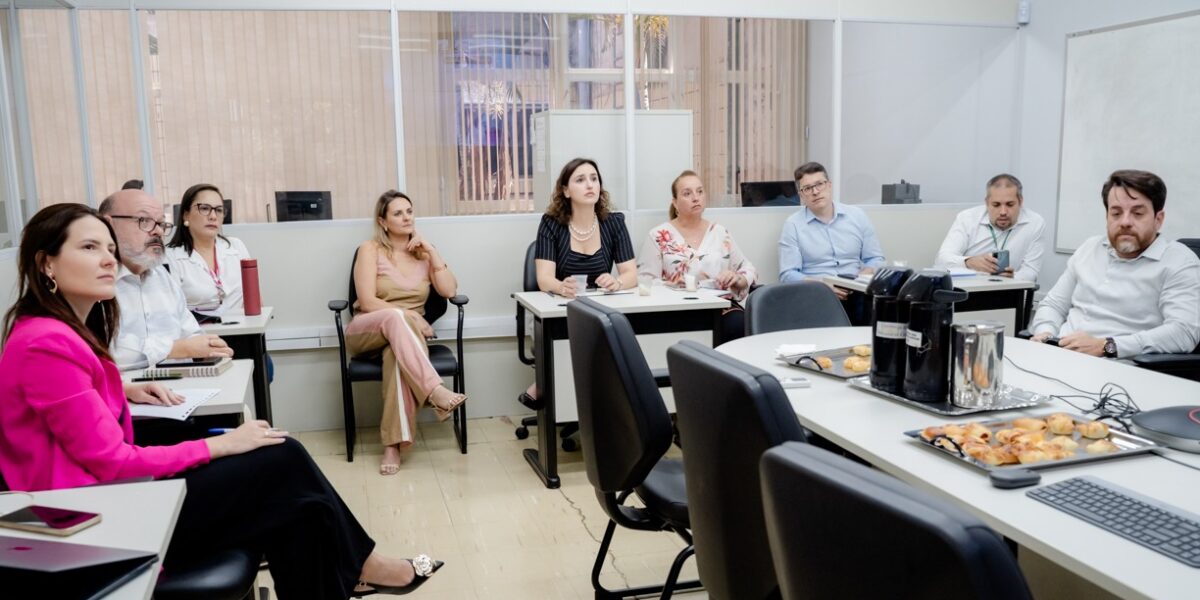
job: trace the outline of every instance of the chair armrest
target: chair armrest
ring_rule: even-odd
[[[1034,336],[1031,331],[1027,329],[1019,330],[1015,335],[1015,337],[1026,340],[1030,339]]]
[[[671,387],[671,382],[669,373],[667,368],[660,368],[656,369],[651,369],[651,372],[656,384],[658,388]]]
[[[328,302],[328,309],[335,312],[340,312],[346,310],[349,304],[347,300],[332,300]]]
[[[461,295],[456,295],[448,299],[450,303],[460,307],[468,304],[469,300],[468,296],[460,294]]]
[[[1149,353],[1130,357],[1129,360],[1138,366],[1154,370],[1200,369],[1200,354],[1168,353]]]

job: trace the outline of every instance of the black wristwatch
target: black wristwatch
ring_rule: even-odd
[[[1103,349],[1103,356],[1107,358],[1117,358],[1117,349],[1114,338],[1110,337],[1105,339],[1105,343]]]

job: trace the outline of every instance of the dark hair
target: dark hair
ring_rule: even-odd
[[[605,220],[608,216],[610,211],[608,191],[604,189],[602,177],[597,164],[594,160],[586,158],[576,158],[567,163],[560,172],[548,207],[545,213],[560,223],[566,225],[570,220],[572,213],[570,200],[566,197],[564,192],[574,171],[585,164],[591,165],[596,171],[600,187],[599,199],[595,206],[595,212],[599,220]]]
[[[1127,192],[1131,189],[1138,192],[1151,201],[1155,215],[1164,209],[1167,193],[1167,189],[1163,180],[1153,173],[1147,171],[1133,170],[1117,170],[1112,173],[1103,186],[1101,192],[1102,200],[1106,210],[1108,209],[1108,196],[1111,189],[1115,186],[1125,188]]]
[[[144,182],[139,179],[132,179],[127,181],[123,184],[121,189],[133,189],[142,190],[144,187]]]
[[[699,178],[699,176],[694,170],[684,170],[672,181],[671,188],[672,199],[677,198],[677,183],[683,178],[691,176]],[[669,207],[669,219],[675,219],[678,215],[677,211],[673,203]]]
[[[823,173],[828,179],[828,172],[822,164],[815,162],[808,162],[796,168],[794,175],[794,180],[799,181],[803,176],[816,173]]]
[[[985,187],[985,201],[993,187],[1015,187],[1017,191],[1017,196],[1018,200],[1023,200],[1023,186],[1019,179],[1012,175],[1005,173],[1001,173],[989,179]]]
[[[224,201],[223,195],[215,185],[203,183],[190,186],[184,193],[181,200],[179,218],[182,220],[186,219],[185,215],[189,212],[199,192],[208,191],[214,192]],[[176,227],[173,236],[167,245],[171,247],[182,247],[190,255],[194,248],[194,240],[188,227],[179,222]],[[218,237],[228,243],[229,239],[218,232]]]
[[[108,348],[116,334],[119,317],[118,306],[115,297],[96,303],[86,318],[86,324],[81,322],[63,295],[50,292],[51,280],[44,275],[43,267],[48,257],[58,256],[67,238],[70,225],[76,221],[90,216],[102,222],[115,243],[116,237],[111,224],[94,210],[82,204],[64,203],[47,206],[37,212],[24,228],[19,249],[18,266],[17,300],[4,317],[3,338],[6,342],[17,319],[24,317],[47,317],[57,319],[65,323],[86,342],[92,351],[101,358],[113,360]],[[115,250],[114,257],[120,263],[119,250]]]

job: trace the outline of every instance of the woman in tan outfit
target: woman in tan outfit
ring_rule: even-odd
[[[406,195],[390,189],[376,203],[375,237],[360,245],[353,271],[354,282],[358,298],[354,306],[355,314],[346,330],[348,350],[355,356],[383,353],[383,408],[380,428],[384,451],[380,467],[380,474],[391,475],[398,472],[401,457],[400,450],[415,441],[415,413],[423,402],[432,406],[440,420],[445,420],[467,397],[447,389],[429,361],[425,339],[433,336],[432,326],[423,319],[424,305],[431,288],[446,299],[456,294],[457,280],[434,246],[422,238],[415,230],[412,202]]]

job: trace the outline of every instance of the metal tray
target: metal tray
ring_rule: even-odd
[[[1034,407],[1049,400],[1049,396],[1032,392],[1009,385],[1003,385],[1000,396],[993,405],[986,407],[965,408],[957,406],[948,401],[937,403],[931,403],[919,402],[875,388],[870,384],[869,376],[858,376],[847,380],[851,386],[927,412],[947,416],[961,416],[986,412],[992,412],[1024,408]]]
[[[992,466],[960,453],[956,450],[948,450],[923,439],[920,435],[922,430],[905,431],[903,434],[914,439],[922,445],[955,459],[960,460],[985,471],[1011,469],[1043,469],[1112,459],[1149,452],[1160,446],[1153,441],[1110,427],[1107,439],[1118,447],[1119,451],[1106,454],[1090,454],[1086,452],[1086,445],[1096,440],[1084,438],[1077,432],[1070,434],[1079,445],[1073,457],[1056,460],[1025,464],[1021,463]],[[993,434],[998,430],[1012,428],[1012,420],[1005,419],[977,422],[992,430]],[[1087,422],[1094,420],[1080,415],[1068,414],[1076,423]],[[1036,418],[1044,418],[1048,415],[1032,415]]]
[[[852,346],[842,347],[816,351],[795,356],[779,357],[779,359],[791,366],[810,371],[843,379],[848,379],[866,375],[868,371],[850,371],[845,369],[842,364],[845,359],[854,355],[851,351]],[[833,363],[831,369],[822,369],[814,359],[819,356],[829,357]],[[870,356],[864,357],[869,360]]]

